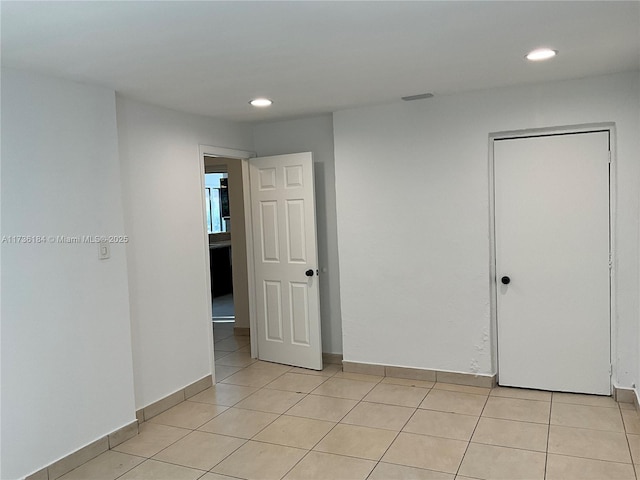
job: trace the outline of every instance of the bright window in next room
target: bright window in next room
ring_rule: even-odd
[[[229,208],[227,182],[227,173],[205,173],[205,197],[208,233],[219,233],[228,231],[229,219]]]

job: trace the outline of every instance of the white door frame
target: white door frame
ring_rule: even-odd
[[[616,134],[615,123],[611,122],[519,130],[489,133],[489,199],[490,255],[489,281],[490,287],[490,322],[492,346],[492,368],[499,380],[497,318],[497,291],[495,233],[495,195],[494,172],[494,144],[496,140],[593,132],[598,131],[605,131],[609,133],[611,155],[609,177],[609,221],[610,249],[612,266],[610,276],[610,341],[611,385],[617,384],[617,343],[616,298],[617,263],[616,246],[616,157]]]
[[[250,206],[249,171],[249,159],[256,157],[256,152],[238,150],[206,145],[199,145],[199,162],[200,166],[202,205],[205,205],[204,177],[205,173],[204,157],[220,157],[238,159],[242,161],[242,181],[244,186],[243,193],[243,202],[245,206],[245,214],[246,244],[248,287],[249,307],[249,316],[251,351],[251,358],[257,358],[258,352],[256,332],[257,330],[255,304],[255,286],[253,281],[254,275],[253,252],[253,237],[251,221],[251,212],[246,208]],[[208,304],[208,329],[210,341],[210,361],[213,378],[215,383],[215,368],[213,331],[211,327],[212,309],[211,298]],[[203,239],[205,250],[205,259],[204,272],[207,291],[211,292],[209,248],[208,236],[206,232]],[[206,211],[203,210],[203,225],[206,225]]]

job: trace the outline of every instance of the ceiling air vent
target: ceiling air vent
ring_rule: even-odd
[[[432,98],[434,95],[431,93],[425,93],[421,94],[415,95],[401,97],[401,99],[405,101],[409,101],[425,99]]]

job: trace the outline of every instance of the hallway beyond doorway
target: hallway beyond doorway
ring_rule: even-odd
[[[216,323],[233,323],[235,320],[235,310],[233,292],[228,294],[213,298],[212,305],[212,321]]]

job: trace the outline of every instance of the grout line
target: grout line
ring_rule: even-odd
[[[553,406],[553,402],[550,402],[549,411],[549,418],[547,426],[547,439],[545,451],[544,477],[546,480],[548,463],[549,451],[548,453],[549,447],[550,430],[551,422],[551,414]],[[552,400],[553,398],[553,393],[552,395]]]
[[[627,446],[629,451],[629,455],[631,459],[631,463],[636,479],[638,478],[638,471],[637,471],[630,445],[629,438],[629,434],[627,431],[627,427],[622,414],[622,411],[619,407],[619,411],[622,419],[624,431],[625,433],[625,438],[627,442]]]
[[[456,470],[454,477],[458,476],[465,457],[466,455],[472,439],[474,435],[480,420],[481,419],[487,404],[490,397],[490,391],[486,398],[481,411],[479,415],[478,414],[478,419],[472,433],[467,442],[467,445],[463,454],[460,460],[460,462]]]
[[[148,461],[150,458],[145,457],[145,460],[123,473],[114,478],[114,480],[116,480],[120,478],[125,475],[132,470],[139,467]]]
[[[245,441],[235,449],[223,458],[218,462],[213,465],[208,471],[208,472],[212,472],[213,469],[217,466],[223,462],[232,455],[249,442],[249,440],[245,439],[242,440],[246,440]],[[238,438],[236,437],[230,437],[233,438]]]
[[[203,475],[207,473],[210,470],[197,467],[190,466],[169,461],[165,460],[161,460],[153,458],[148,459],[153,461],[176,466],[183,468],[186,468],[203,472]]]
[[[419,405],[423,402],[432,389],[427,389],[427,391],[423,397],[414,408],[413,412],[398,431],[391,442],[390,442],[388,446],[377,461],[374,467],[367,477],[368,479],[373,472],[378,466],[391,447],[395,442],[398,438],[400,434],[415,415],[419,409]],[[416,387],[409,387],[412,388],[418,388]]]
[[[217,414],[213,417],[205,422],[194,429],[189,428],[185,427],[176,427],[172,425],[164,425],[174,428],[182,428],[180,429],[190,430],[190,432],[168,445],[152,455],[151,457],[147,457],[147,460],[161,461],[153,458],[154,457],[182,440],[192,433],[197,431],[203,433],[213,433],[211,432],[204,432],[197,429],[201,427],[218,416],[227,411],[233,407],[229,407],[215,404],[207,404],[209,405],[227,407],[225,410]],[[244,440],[244,443],[241,445],[219,462],[215,464],[212,468],[216,466],[230,455],[236,451],[248,442],[248,440],[243,438],[224,435],[232,438]],[[241,367],[241,371],[247,367]],[[208,472],[205,470],[202,476]],[[186,467],[185,465],[177,465],[179,466]],[[240,402],[243,400],[239,400],[236,404]],[[212,385],[213,388],[216,384]],[[234,353],[233,351],[228,353]],[[205,404],[203,401],[201,404]],[[146,462],[142,462],[141,465]],[[186,468],[192,468],[191,466]],[[196,403],[201,403],[199,402],[193,402]],[[169,462],[163,462],[166,463],[171,463]]]
[[[340,422],[343,419],[361,402],[357,402],[351,409],[336,422],[330,422],[335,424],[304,454],[281,478],[283,478],[287,475],[312,452],[315,447],[324,440],[324,438],[332,432]],[[286,415],[286,412],[290,411],[294,407],[303,400],[311,395],[313,391],[314,391],[327,381],[334,376],[337,372],[331,376],[326,378],[316,387],[312,391],[308,393],[294,405],[284,412],[281,416]],[[295,418],[308,418],[312,420],[327,421],[325,420],[314,419],[309,417],[299,417],[295,416]],[[327,397],[330,398],[337,398],[335,397]],[[294,417],[293,415],[290,416]]]
[[[335,424],[308,450],[303,448],[297,447],[285,446],[290,448],[296,448],[300,450],[306,450],[306,453],[284,474],[286,475],[289,473],[313,451],[338,425],[351,425],[341,423],[350,413],[360,405],[364,403],[373,403],[383,405],[393,405],[387,403],[371,402],[365,399],[376,387],[382,383],[385,377],[384,376],[380,379],[374,382],[352,378],[346,378],[336,377],[337,378],[357,382],[373,384],[372,388],[360,399],[347,399],[343,397],[336,397],[328,395],[324,395],[313,393],[321,386],[326,383],[329,379],[334,378],[338,372],[335,372],[329,376],[319,375],[312,375],[316,377],[322,378],[322,382],[315,387],[312,391],[307,393],[301,392],[291,392],[292,393],[303,393],[303,396],[295,403],[282,413],[276,413],[276,418],[257,432],[249,439],[240,439],[244,441],[240,446],[226,456],[212,467],[208,470],[211,471],[222,462],[227,459],[250,441],[275,445],[286,446],[280,444],[255,440],[253,439],[283,416],[294,416],[286,414],[288,412],[305,399],[312,395],[316,397],[321,397],[345,400],[355,401],[355,404],[336,422],[331,422]],[[276,377],[266,384],[259,387],[255,387],[244,385],[236,385],[242,387],[256,388],[256,391],[237,401],[231,406],[223,406],[230,408],[236,408],[240,410],[249,410],[251,409],[242,409],[239,407],[234,407],[239,403],[263,390],[281,391],[290,392],[287,390],[281,390],[270,388],[267,386],[287,373],[294,373],[304,375],[304,372],[291,372],[292,368],[291,368],[277,375]],[[373,472],[381,462],[382,459],[386,454],[407,425],[420,409],[421,401],[416,408],[415,406],[412,413],[404,424],[401,429],[397,431],[395,436],[388,446],[377,461],[368,475],[369,478]],[[477,418],[475,426],[472,433],[467,442],[467,446],[458,466],[455,475],[459,475],[460,469],[467,453],[472,439],[475,433],[485,410],[490,396],[491,391],[487,394],[481,411]],[[547,444],[545,454],[545,476],[546,476],[548,457],[549,454],[548,449],[549,448],[550,424],[551,411],[553,404],[553,398],[549,402],[549,419],[547,423]],[[634,473],[637,477],[636,467],[633,462],[630,445],[626,433],[626,424],[624,424],[624,419],[622,419],[626,438],[632,465],[634,469]],[[255,365],[259,362],[255,362],[251,364],[241,367],[237,367],[239,370],[224,378],[218,380],[218,384],[236,373],[244,371],[252,365]],[[372,461],[371,459],[364,459],[360,457],[327,452],[319,452],[344,457]],[[573,404],[561,402],[555,402],[559,404],[578,406],[585,406],[589,407],[594,406],[601,408],[613,408],[611,407],[602,407],[595,405],[591,405]],[[536,401],[540,402],[545,400],[526,399],[514,397],[497,397],[500,398],[504,398],[520,400]],[[422,387],[417,387],[428,390],[422,401],[433,391],[436,384],[430,388]],[[186,437],[186,436],[177,440],[170,445],[159,451],[154,456],[158,454]],[[173,427],[176,428],[181,428],[189,431],[188,435],[193,432],[200,430],[181,427]],[[482,394],[469,392],[456,392],[454,389],[453,393],[462,393],[478,395],[486,395]],[[143,464],[147,461],[152,459],[152,457],[141,457],[146,459],[134,468]],[[512,447],[502,447],[517,450],[532,451],[528,450]],[[295,416],[298,418],[305,418],[315,420],[310,417],[300,416]],[[238,437],[233,437],[229,435],[219,434],[215,434],[225,436],[238,439]],[[537,424],[540,425],[540,423],[532,422],[521,422],[523,423]],[[447,438],[445,437],[439,437],[432,435],[425,435],[428,436],[432,436],[436,438]],[[225,412],[221,412],[212,418],[215,418]],[[235,385],[231,383],[222,383],[225,385]],[[245,347],[243,346],[238,348],[236,352]],[[566,427],[569,428],[576,428],[581,429],[581,427]],[[621,410],[618,404],[618,409],[621,415]],[[519,420],[510,420],[511,421],[520,422]],[[212,434],[215,432],[203,432]],[[264,412],[273,414],[275,412]],[[233,337],[233,334],[226,338]],[[570,457],[575,457],[571,455],[566,455]],[[585,457],[576,457],[578,458],[587,458]],[[172,462],[163,462],[167,464]],[[199,403],[207,403],[205,402],[196,402]],[[508,420],[510,419],[499,419],[502,420]],[[378,428],[376,427],[367,427],[370,428]],[[584,429],[587,430],[593,430],[595,429]],[[208,404],[212,406],[216,404]],[[429,409],[421,409],[425,411]],[[258,411],[260,410],[250,410],[252,411]],[[118,452],[122,454],[126,452]],[[184,464],[180,466],[186,467]],[[229,352],[229,354],[234,353],[234,352]],[[466,415],[469,416],[476,416],[474,415]],[[597,431],[603,431],[601,430],[594,430]],[[206,471],[202,474],[205,475]],[[118,478],[122,476],[121,474]]]
[[[584,430],[593,432],[616,433],[620,434],[621,433],[625,433],[624,431],[616,430],[607,430],[591,428],[579,427],[568,425],[550,424],[550,425],[561,428],[575,429],[580,430]],[[538,423],[538,425],[542,425],[542,423]],[[493,417],[486,417],[489,418],[495,418]],[[536,422],[532,422],[530,423],[534,423]]]
[[[607,460],[600,458],[589,457],[577,455],[573,455],[565,453],[552,453],[553,455],[567,457],[572,458],[576,458],[593,461],[598,462],[609,463],[613,463],[621,465],[632,465],[634,462],[627,463],[614,460]],[[506,448],[512,448],[510,447],[503,447]]]

